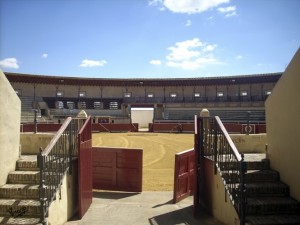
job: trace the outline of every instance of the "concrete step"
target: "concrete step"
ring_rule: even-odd
[[[245,154],[244,156],[244,160],[247,164],[247,170],[266,170],[270,169],[270,163],[268,159],[266,159],[266,154],[263,154],[251,153],[249,154]],[[238,168],[239,168],[239,166],[237,162],[230,161],[232,160],[229,158],[233,156],[227,155],[222,155],[224,161],[228,161],[226,162],[220,162],[219,165],[219,169],[220,167],[221,171],[232,170]]]
[[[17,162],[17,170],[28,171],[38,171],[39,169],[37,163],[37,156],[35,155],[22,155],[18,161]]]
[[[280,180],[280,175],[277,171],[271,170],[248,170],[246,174],[245,175],[245,182],[246,184],[250,183],[267,182],[279,182]],[[228,183],[239,183],[239,179],[238,174],[234,173],[230,173],[230,171],[221,171],[223,179],[224,178],[227,184]]]
[[[8,176],[8,184],[30,184],[37,185],[39,184],[40,176],[40,172],[38,171],[12,171],[14,172],[10,172]],[[45,183],[46,185],[60,182],[61,179],[63,175],[63,173],[60,173],[58,177],[57,174],[53,173],[54,174],[48,173],[46,173],[45,179]]]
[[[4,198],[23,199],[38,199],[39,197],[39,185],[27,184],[6,184],[0,187],[0,198]]]
[[[288,197],[259,197],[255,198],[247,198],[246,210],[246,214],[249,215],[268,215],[272,214],[276,215],[285,214],[299,214],[300,212],[300,203],[293,199]]]
[[[250,216],[246,218],[247,222],[246,224],[249,225],[299,225],[300,223],[300,216],[298,215],[265,215],[261,216]]]
[[[250,183],[246,185],[247,191],[247,196],[249,197],[262,196],[266,197],[269,196],[280,197],[285,197],[289,196],[289,186],[281,182],[267,182],[263,183],[262,182],[258,183]]]
[[[16,218],[10,217],[0,217],[0,224],[15,225],[41,225],[43,224],[39,223],[40,219],[38,218],[28,218],[20,217]]]
[[[11,184],[39,184],[39,172],[37,171],[12,171],[14,172],[10,172],[8,176],[8,183]]]
[[[5,217],[39,217],[40,215],[40,202],[37,200],[28,200],[10,199],[0,199],[0,216]]]

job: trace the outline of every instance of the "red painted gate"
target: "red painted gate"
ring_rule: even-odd
[[[113,190],[117,191],[142,192],[142,169],[143,153],[142,149],[117,148],[101,147],[93,147],[92,155],[93,169],[93,188],[96,189]]]
[[[193,194],[194,190],[194,177],[195,171],[194,167],[195,157],[195,153],[194,149],[190,149],[176,154],[175,157],[175,163],[174,182],[174,186],[173,203],[176,203],[189,196]]]
[[[85,122],[78,134],[78,171],[79,197],[78,195],[79,201],[79,217],[82,218],[90,206],[92,202],[92,195],[93,197],[92,188],[92,149],[91,126],[91,116]],[[74,122],[79,122],[78,120]]]

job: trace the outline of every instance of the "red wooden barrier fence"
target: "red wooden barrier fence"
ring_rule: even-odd
[[[105,147],[93,147],[92,153],[93,181],[93,188],[96,189],[113,190],[117,191],[142,192],[142,173],[143,153],[142,149],[113,148]]]

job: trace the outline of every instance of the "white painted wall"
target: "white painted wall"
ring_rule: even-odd
[[[271,163],[271,167],[279,171],[281,180],[290,186],[290,195],[300,201],[300,177],[298,172],[300,169],[300,137],[299,133],[300,121],[300,62],[300,47],[297,52],[272,91],[272,93],[268,98],[265,104],[266,108],[267,135],[268,149],[268,155]]]
[[[20,132],[21,103],[19,98],[1,70],[0,71],[0,186],[6,183],[7,176],[9,172],[15,170],[16,162],[19,156]]]
[[[131,108],[131,115],[132,123],[139,123],[139,128],[148,128],[148,124],[153,122],[153,108]]]

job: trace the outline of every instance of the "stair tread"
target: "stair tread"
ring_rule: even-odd
[[[254,183],[255,182],[247,184],[247,188],[252,187],[257,187],[255,186],[264,187],[268,187],[270,186],[275,187],[273,186],[282,187],[289,187],[288,185],[282,182],[278,181],[279,182],[263,182],[265,183],[260,182]]]
[[[248,198],[247,199],[247,203],[248,205],[261,204],[299,204],[300,207],[300,203],[294,199],[290,197],[250,197]]]
[[[289,224],[300,224],[300,216],[298,215],[261,215],[259,216],[247,216],[246,219],[250,225],[264,225]]]
[[[40,202],[39,200],[29,199],[0,199],[0,206],[4,206],[5,205],[10,206],[8,205],[26,206],[40,206]]]
[[[39,185],[31,184],[5,184],[1,186],[0,189],[26,189],[24,188],[29,189],[38,189]]]
[[[15,174],[19,175],[19,174],[34,175],[39,174],[39,171],[25,171],[19,170],[21,171],[13,171],[8,174],[13,174],[11,175]]]
[[[266,157],[266,154],[264,153],[247,153],[249,154],[244,154],[244,161],[249,162],[258,162],[268,160]]]
[[[8,198],[27,199],[38,199],[39,195],[39,185],[35,184],[6,184],[0,187],[0,198]]]
[[[0,224],[15,225],[35,225],[33,224],[40,225],[41,223],[39,218],[26,218],[18,217],[20,218],[4,217],[0,217]]]
[[[21,155],[19,159],[18,158],[18,162],[27,161],[37,162],[37,155]]]

